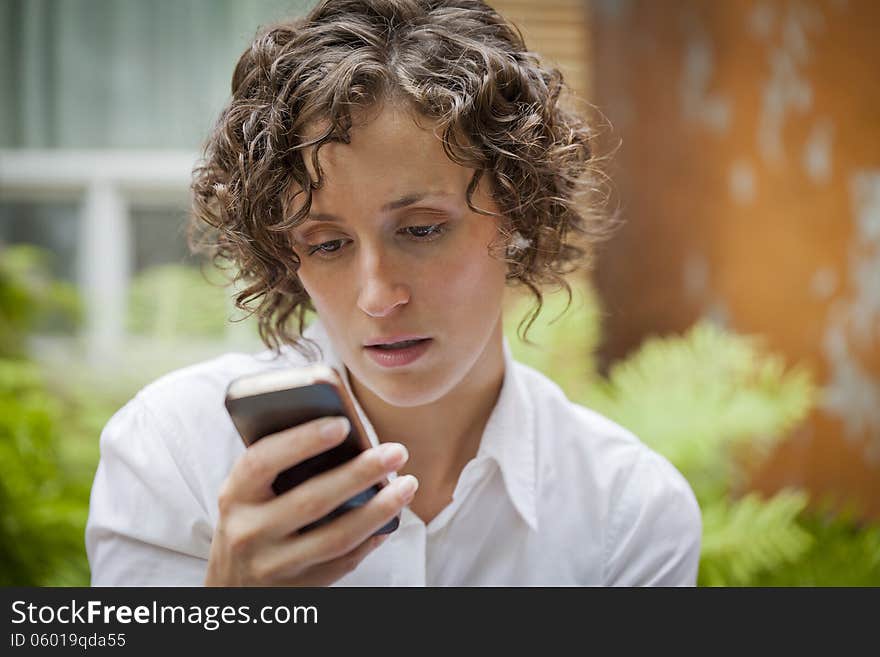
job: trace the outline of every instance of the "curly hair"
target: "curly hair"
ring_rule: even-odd
[[[305,17],[263,28],[237,62],[232,81],[232,95],[205,146],[204,157],[193,171],[193,209],[188,234],[191,250],[210,255],[214,265],[235,270],[233,281],[247,284],[235,295],[235,307],[257,315],[260,339],[272,349],[287,343],[303,352],[302,333],[311,302],[297,274],[300,260],[291,247],[291,232],[310,212],[312,191],[323,183],[317,151],[329,141],[348,142],[356,111],[369,109],[386,100],[403,101],[415,116],[429,118],[450,160],[475,170],[466,192],[468,208],[481,214],[495,214],[473,206],[471,197],[485,174],[504,225],[508,283],[525,285],[536,297],[536,308],[524,321],[526,333],[543,305],[541,287],[552,282],[572,294],[564,276],[588,262],[589,245],[606,235],[605,226],[587,200],[593,191],[591,132],[585,119],[559,104],[565,81],[557,69],[543,65],[538,55],[527,50],[520,31],[479,0],[323,0]],[[297,212],[289,213],[291,193],[306,195]],[[312,179],[305,161],[307,148],[316,178]]]

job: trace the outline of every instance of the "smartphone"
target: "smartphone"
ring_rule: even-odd
[[[333,368],[323,364],[267,371],[237,378],[228,385],[225,397],[225,406],[245,445],[249,446],[265,436],[326,416],[343,416],[349,419],[351,430],[343,443],[291,467],[278,475],[272,485],[273,491],[279,495],[312,477],[349,461],[371,446],[339,373]],[[300,529],[300,533],[319,527],[352,509],[364,505],[388,483],[387,477],[348,500],[325,516]],[[374,534],[386,534],[397,530],[400,516],[396,516]]]

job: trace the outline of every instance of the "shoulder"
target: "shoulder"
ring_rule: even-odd
[[[204,432],[208,428],[216,430],[219,424],[224,429],[233,429],[224,405],[227,387],[234,379],[253,373],[305,364],[307,359],[291,349],[278,354],[270,350],[253,353],[231,352],[169,372],[143,387],[130,403],[138,411],[153,415],[156,422],[172,433]]]
[[[552,506],[582,510],[583,526],[593,535],[602,537],[602,554],[609,581],[625,577],[614,578],[615,563],[636,561],[639,551],[659,553],[668,548],[667,563],[677,562],[686,553],[684,570],[695,569],[702,527],[699,507],[689,484],[682,474],[662,455],[648,446],[633,432],[594,410],[569,400],[559,386],[538,371],[517,362],[517,371],[534,409],[539,496],[545,500],[554,500]]]
[[[224,406],[227,387],[236,378],[257,372],[288,367],[303,364],[306,360],[294,352],[286,352],[279,354],[267,350],[256,353],[231,352],[169,372],[144,386],[119,413],[127,412],[143,415],[152,420],[173,441],[185,437],[191,440],[194,436],[222,433],[228,430],[235,431]]]
[[[264,370],[290,366],[298,363],[291,356],[278,356],[269,351],[252,354],[232,352],[169,372],[143,387],[136,395],[137,400],[150,407],[157,407],[168,410],[183,406],[189,412],[207,399],[216,404],[218,393],[222,404],[222,398],[229,383],[238,377]]]
[[[276,358],[270,350],[255,354],[229,353],[167,373],[145,386],[108,421],[101,435],[101,457],[105,467],[117,467],[122,463],[129,470],[158,482],[170,478],[183,479],[191,490],[209,499],[243,447],[224,405],[226,388],[233,379],[253,372],[296,365],[296,357],[286,354]]]
[[[611,585],[663,585],[667,586],[694,585],[697,579],[702,537],[702,520],[700,508],[689,484],[670,462],[661,455],[646,449],[621,479],[616,488],[616,493],[609,507],[610,513],[604,538],[603,563],[604,583]]]
[[[663,458],[647,446],[632,432],[618,423],[590,408],[569,400],[562,389],[544,374],[524,364],[515,363],[517,378],[521,383],[525,397],[533,408],[536,448],[539,460],[547,466],[578,474],[582,478],[586,472],[594,479],[594,484],[609,492],[616,486],[620,486],[642,459]]]
[[[93,584],[115,584],[200,583],[203,578],[203,561],[208,557],[216,512],[216,494],[237,454],[244,450],[223,405],[226,386],[235,377],[267,367],[280,366],[261,355],[230,353],[168,373],[144,387],[110,418],[100,436],[100,459],[92,486],[85,538]]]

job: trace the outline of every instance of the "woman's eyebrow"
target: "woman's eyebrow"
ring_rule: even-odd
[[[445,197],[451,195],[447,192],[418,192],[420,193],[408,194],[389,202],[382,206],[381,211],[388,212],[406,207],[430,197]],[[344,220],[336,215],[325,213],[310,213],[308,217],[308,221],[323,221],[344,223]]]

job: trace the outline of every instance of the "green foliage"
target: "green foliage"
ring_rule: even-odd
[[[128,330],[135,334],[141,334],[162,340],[170,340],[181,336],[196,337],[222,338],[226,332],[225,321],[230,310],[226,291],[220,285],[223,281],[215,274],[208,279],[198,268],[175,264],[150,267],[134,278],[130,287],[127,324]]]
[[[23,360],[2,359],[0,363],[0,585],[76,585],[88,582],[88,568],[83,558],[83,530],[86,521],[89,484],[87,473],[68,467],[59,453],[59,431],[62,408],[58,400],[48,393],[41,374],[35,365]]]
[[[26,357],[28,335],[33,332],[70,331],[80,324],[81,306],[74,286],[51,279],[48,253],[30,245],[0,249],[0,585],[89,585],[89,572],[84,547],[84,527],[87,519],[90,489],[98,459],[98,436],[113,412],[128,399],[134,390],[117,382],[109,383],[83,369],[49,374]],[[167,266],[146,271],[132,286],[130,328],[157,339],[185,337],[223,336],[228,310],[225,291],[205,280],[198,270],[180,266]]]
[[[74,287],[69,283],[53,280],[50,274],[49,253],[31,245],[19,245],[4,248],[0,244],[0,356],[23,357],[26,351],[26,337],[32,330],[51,331],[72,331],[80,324],[82,312],[78,296]]]
[[[781,491],[769,500],[763,500],[753,492],[735,501],[723,496],[703,502],[702,511],[704,530],[699,578],[699,583],[703,585],[750,585],[757,576],[798,560],[811,545],[813,538],[798,522],[798,518],[807,505],[807,495],[798,491]]]
[[[505,333],[511,348],[512,356],[518,361],[552,374],[552,378],[567,392],[572,399],[579,400],[585,397],[595,376],[594,354],[599,343],[599,329],[598,304],[590,287],[574,284],[570,304],[568,295],[562,290],[544,296],[541,313],[529,328],[524,341],[521,335],[519,320],[534,307],[535,300],[531,295],[512,298],[506,313]]]
[[[37,366],[23,357],[28,331],[48,325],[58,326],[60,319],[75,325],[79,318],[79,304],[71,287],[52,280],[48,272],[48,255],[32,247],[11,247],[0,251],[0,412],[0,585],[77,584],[88,581],[88,570],[82,555],[82,533],[87,513],[89,478],[80,470],[68,467],[59,451],[59,423],[64,411],[61,401],[50,393]]]
[[[742,473],[734,454],[738,446],[747,447],[756,457],[764,454],[807,416],[816,399],[816,390],[808,372],[800,367],[787,372],[780,356],[766,353],[757,338],[728,333],[709,323],[698,323],[682,337],[650,338],[630,357],[613,367],[608,378],[597,382],[583,399],[584,403],[633,431],[641,440],[667,457],[688,479],[700,500],[738,487],[742,482]]]
[[[776,568],[763,571],[753,580],[753,584],[759,586],[861,586],[880,587],[880,526],[861,523],[853,516],[847,513],[819,511],[802,517],[802,526],[813,536],[812,545],[799,559],[780,564]]]
[[[876,585],[880,579],[880,526],[860,527],[853,517],[810,511],[805,491],[783,490],[766,500],[753,493],[736,497],[745,482],[745,461],[756,462],[807,417],[818,396],[810,373],[802,367],[787,368],[781,356],[769,353],[759,338],[733,334],[703,321],[682,336],[648,338],[635,353],[613,367],[606,378],[594,372],[592,353],[598,341],[596,297],[582,284],[575,291],[586,302],[553,323],[541,318],[530,337],[544,346],[538,349],[522,344],[516,334],[516,325],[529,309],[528,299],[519,299],[507,312],[505,331],[515,356],[556,379],[571,399],[592,408],[634,432],[640,439],[670,460],[689,481],[700,504],[703,518],[702,550],[698,585]],[[552,317],[565,303],[557,299],[547,307]],[[583,362],[589,364],[590,372],[581,370]]]

